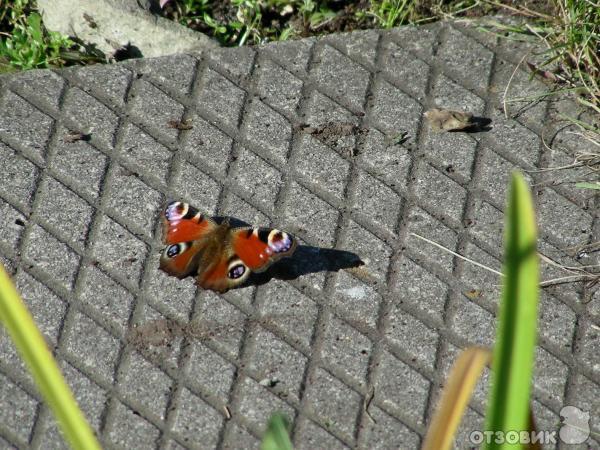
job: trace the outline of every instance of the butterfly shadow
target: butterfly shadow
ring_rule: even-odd
[[[354,253],[348,251],[316,247],[311,246],[299,245],[293,255],[275,263],[264,272],[258,273],[252,273],[245,285],[261,285],[267,283],[272,279],[291,280],[307,274],[325,271],[337,271],[357,267],[365,264],[360,257]]]
[[[474,133],[485,132],[489,131],[493,128],[489,125],[492,123],[492,119],[484,117],[473,116],[470,121],[471,125],[463,129],[457,130],[450,130],[450,132],[462,132],[470,134]]]

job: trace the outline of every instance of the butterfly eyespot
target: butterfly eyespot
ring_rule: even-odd
[[[169,258],[173,258],[182,253],[191,245],[188,243],[180,243],[178,244],[173,244],[168,246],[165,250],[165,255]]]
[[[228,273],[228,277],[231,279],[237,279],[243,276],[246,271],[246,269],[244,265],[241,264],[233,266]]]
[[[293,245],[293,241],[287,233],[282,232],[278,230],[272,230],[270,234],[268,239],[269,249],[274,253],[284,253],[289,251]]]
[[[175,245],[170,245],[166,250],[166,256],[170,258],[172,258],[178,255],[179,253],[179,245],[177,244],[173,244]]]
[[[171,202],[167,207],[165,211],[165,217],[169,220],[176,220],[180,219],[186,215],[190,205],[180,202]]]

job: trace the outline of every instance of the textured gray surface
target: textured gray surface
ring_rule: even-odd
[[[47,29],[69,36],[76,36],[84,42],[94,45],[109,57],[112,57],[118,48],[130,46],[143,57],[154,57],[201,51],[218,47],[218,43],[202,33],[195,31],[159,15],[151,14],[149,1],[133,0],[39,0],[37,5],[42,14],[44,25]]]
[[[430,27],[363,32],[249,48],[213,50],[203,55],[174,57],[60,71],[34,71],[0,78],[0,260],[7,266],[61,364],[79,402],[107,448],[256,448],[267,418],[275,410],[285,411],[292,420],[296,448],[416,448],[420,443],[445,376],[460,347],[493,342],[499,278],[411,237],[415,232],[499,270],[503,208],[509,171],[565,164],[590,143],[571,134],[554,118],[577,109],[569,100],[536,103],[522,110],[512,103],[508,120],[502,111],[502,93],[526,47],[447,23]],[[206,212],[228,214],[258,225],[275,225],[296,234],[306,245],[280,267],[284,274],[265,283],[217,295],[159,272],[160,212],[167,199],[185,199]],[[591,412],[593,429],[600,433],[600,294],[580,284],[567,284],[543,290],[534,395],[539,429],[555,430],[561,406],[571,404]],[[599,263],[593,254],[574,260],[567,249],[600,239],[597,205],[591,192],[551,182],[566,174],[530,172],[541,229],[540,251],[567,265]],[[0,447],[58,448],[64,446],[53,420],[4,332],[0,336]],[[479,133],[433,133],[422,120],[422,112],[431,107],[465,109],[492,119],[491,130]],[[486,388],[480,383],[461,429],[456,448],[468,448],[468,431],[481,429]],[[518,68],[510,85],[510,96],[532,95],[547,89]],[[168,127],[169,120],[191,119],[194,129],[181,131]],[[358,254],[367,265],[347,270],[350,255],[325,248]],[[89,141],[68,142],[68,130],[89,133]],[[543,279],[565,275],[544,263]],[[396,135],[408,131],[407,142],[395,145]],[[475,288],[481,295],[465,295]]]

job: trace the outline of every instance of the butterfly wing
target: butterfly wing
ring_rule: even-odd
[[[165,209],[163,225],[164,229],[164,244],[173,244],[201,239],[216,229],[217,224],[212,218],[202,215],[199,210],[186,203],[180,202],[170,202]]]
[[[206,244],[208,238],[218,227],[217,223],[212,219],[204,216],[196,209],[186,203],[178,202],[172,202],[167,205],[164,214],[164,243],[168,244],[163,253],[160,260],[160,268],[167,273],[179,278],[183,278],[195,272],[198,266],[200,257]]]
[[[182,278],[197,273],[197,283],[203,288],[223,292],[240,285],[247,279],[251,272],[262,272],[274,262],[286,256],[290,256],[296,250],[297,242],[294,237],[280,230],[265,228],[231,228],[228,220],[203,216],[200,212],[188,204],[180,202],[172,202],[166,207],[164,225],[164,242],[168,244],[161,258],[160,265],[161,269],[170,274]]]
[[[223,292],[240,285],[245,282],[251,272],[262,272],[274,262],[283,257],[291,255],[296,250],[297,242],[290,234],[275,229],[259,228],[230,228],[228,222],[223,222],[210,238],[203,252],[207,255],[215,255],[219,258],[208,258],[200,263],[198,271],[198,283],[202,288]]]
[[[239,258],[234,254],[229,246],[220,253],[220,258],[211,260],[209,265],[205,266],[201,265],[198,271],[197,282],[202,288],[220,292],[224,292],[230,289],[238,286],[245,282],[251,272],[247,265]]]
[[[293,236],[287,233],[276,229],[264,228],[236,228],[232,230],[232,235],[230,239],[232,250],[249,269],[255,272],[261,272],[265,270],[274,262],[284,257],[292,255],[297,246],[297,241]]]

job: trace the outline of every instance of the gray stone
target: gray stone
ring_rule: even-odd
[[[169,20],[151,14],[144,9],[139,7],[136,1],[92,0],[78,0],[74,2],[66,0],[51,1],[41,0],[38,4],[46,27],[50,30],[59,32],[66,35],[76,36],[86,42],[94,44],[105,53],[110,55],[117,49],[129,44],[138,48],[144,57],[153,57],[204,50],[204,49],[216,47],[216,43],[201,33],[195,32]]]

